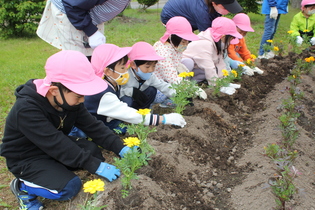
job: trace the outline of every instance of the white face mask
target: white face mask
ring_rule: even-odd
[[[307,15],[311,15],[315,14],[315,10],[311,10],[307,12]]]

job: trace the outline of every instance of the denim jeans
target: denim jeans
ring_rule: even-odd
[[[278,19],[272,19],[269,14],[266,14],[265,16],[264,29],[264,33],[261,40],[259,52],[259,55],[263,55],[264,54],[263,45],[266,44],[271,44],[266,42],[268,40],[272,40],[276,32],[280,18],[281,15],[279,14],[277,18]]]

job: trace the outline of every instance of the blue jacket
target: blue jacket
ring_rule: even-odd
[[[288,6],[289,0],[263,0],[262,7],[262,14],[270,14],[270,7],[277,7],[278,11],[278,14],[284,14],[288,13]]]
[[[204,0],[168,0],[162,10],[161,15],[161,20],[165,25],[169,19],[175,16],[182,16],[186,18],[189,22],[194,30],[204,31],[212,25],[212,21],[216,18],[221,16],[218,12],[210,13],[209,9]]]
[[[92,22],[91,15],[90,17],[89,10],[91,9],[97,5],[101,5],[108,0],[62,0],[66,13],[67,16],[69,20],[76,29],[84,31],[87,36],[91,36],[92,35],[98,30],[97,28]]]

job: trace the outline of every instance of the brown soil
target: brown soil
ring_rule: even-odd
[[[263,147],[270,143],[281,142],[281,130],[279,130],[282,100],[288,97],[287,88],[289,84],[286,79],[296,60],[313,55],[310,51],[305,51],[299,55],[292,53],[285,57],[277,57],[268,60],[262,59],[258,66],[265,72],[261,75],[244,76],[240,82],[241,88],[232,96],[223,94],[219,97],[212,96],[211,90],[206,89],[209,98],[205,101],[194,99],[194,106],[188,107],[183,114],[188,124],[183,128],[179,129],[171,126],[157,126],[157,132],[150,135],[149,142],[156,148],[156,153],[145,167],[138,171],[139,179],[133,181],[133,188],[128,198],[122,199],[120,192],[121,187],[119,181],[106,184],[106,190],[98,195],[99,204],[107,205],[109,209],[191,209],[250,210],[256,209],[261,210],[273,209],[276,205],[274,198],[267,184],[267,179],[274,174],[273,164],[267,157],[263,156]],[[294,181],[299,191],[288,205],[294,209],[307,210],[315,209],[314,197],[315,193],[315,160],[314,156],[315,118],[314,86],[315,73],[303,75],[302,82],[299,86],[304,93],[304,99],[300,101],[301,107],[301,116],[298,120],[300,135],[294,146],[300,154],[294,165],[302,174]],[[79,209],[77,205],[84,202],[87,198],[82,191],[73,201],[60,202],[44,200],[47,209]],[[85,172],[79,173],[83,180],[89,180],[96,177]],[[170,112],[170,110],[154,107],[154,113],[162,113]],[[106,152],[109,163],[113,155]]]

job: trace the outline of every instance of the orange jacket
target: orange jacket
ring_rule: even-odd
[[[228,50],[228,56],[233,60],[237,60],[243,62],[250,58],[251,58],[251,53],[248,49],[245,42],[245,38],[243,36],[243,38],[239,40],[239,43],[234,45],[232,44],[229,45]]]

